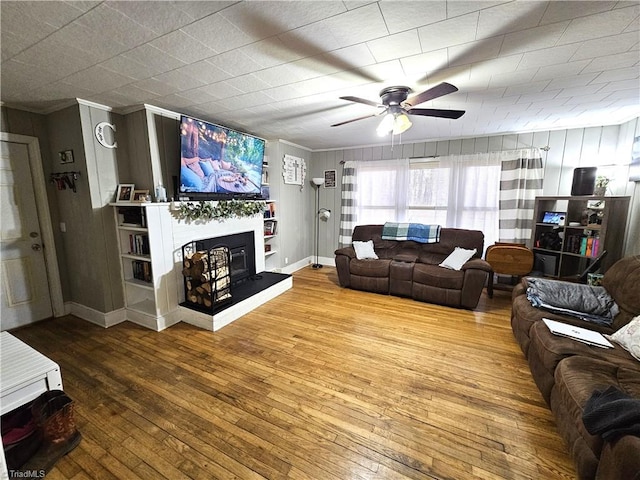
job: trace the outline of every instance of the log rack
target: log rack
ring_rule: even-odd
[[[182,246],[184,290],[185,294],[184,306],[206,313],[213,313],[219,307],[232,301],[231,286],[231,256],[229,247],[224,245],[217,245],[209,249],[204,250],[200,248],[197,241],[192,241]]]

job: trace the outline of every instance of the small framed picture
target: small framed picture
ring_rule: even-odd
[[[134,188],[135,184],[119,184],[117,189],[116,200],[118,202],[130,202],[133,197]]]
[[[149,191],[148,189],[146,190],[134,190],[133,192],[133,196],[132,201],[135,202],[145,202],[147,199],[148,194],[149,196]]]
[[[62,164],[73,163],[74,161],[73,150],[64,150],[66,151],[62,151],[58,152],[59,157],[61,165]]]
[[[324,171],[324,176],[325,180],[324,185],[325,188],[336,188],[336,170],[328,170]]]

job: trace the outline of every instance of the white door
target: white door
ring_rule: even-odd
[[[53,316],[52,306],[43,248],[44,248],[36,205],[28,148],[26,144],[7,141],[1,141],[0,146],[0,208],[1,286],[0,291],[1,297],[0,330],[7,330]]]

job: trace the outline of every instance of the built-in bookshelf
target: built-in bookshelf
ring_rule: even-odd
[[[534,219],[535,223],[532,230],[532,244],[535,258],[534,269],[546,276],[567,279],[577,278],[592,263],[606,251],[606,255],[601,260],[600,270],[603,272],[622,256],[630,198],[618,196],[614,197],[596,196],[564,196],[562,197],[537,197],[535,201]]]
[[[277,226],[278,222],[276,214],[276,200],[266,200],[265,208],[263,218],[264,216],[264,225],[265,257],[268,257],[277,253],[275,246],[275,242],[271,243],[277,234]]]

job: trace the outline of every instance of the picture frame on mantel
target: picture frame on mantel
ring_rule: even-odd
[[[119,184],[117,189],[116,198],[116,202],[128,202],[132,201],[134,192],[135,184]]]

